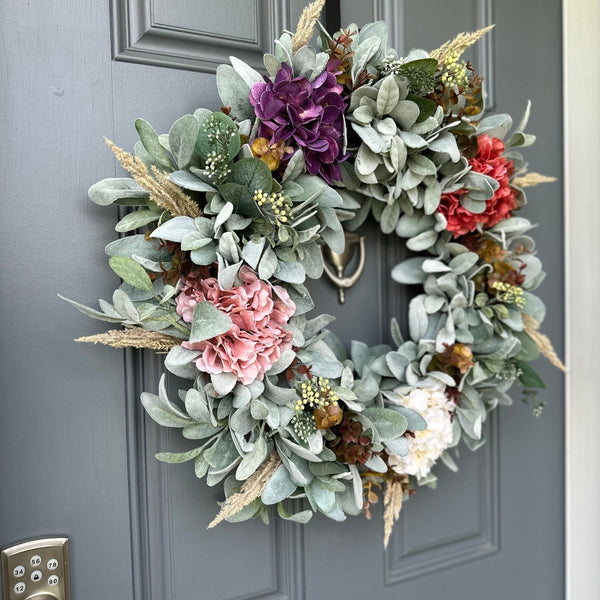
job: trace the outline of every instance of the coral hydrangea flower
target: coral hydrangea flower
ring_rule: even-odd
[[[292,67],[284,63],[273,81],[259,82],[254,84],[250,92],[249,99],[260,122],[258,135],[268,140],[271,145],[284,141],[298,148],[302,148],[308,173],[321,175],[328,183],[342,178],[339,163],[347,158],[343,150],[344,118],[346,103],[342,96],[343,87],[335,80],[340,61],[330,60],[324,72],[311,82],[303,76],[293,77]]]
[[[423,479],[430,471],[437,460],[452,441],[452,416],[455,406],[445,393],[445,388],[444,384],[432,381],[429,387],[417,388],[404,395],[400,387],[395,390],[402,405],[419,413],[425,420],[427,424],[427,429],[414,432],[414,437],[408,437],[409,453],[403,457],[391,454],[388,459],[389,466],[397,473],[415,476],[419,479]]]
[[[510,185],[510,177],[513,172],[513,161],[507,160],[503,155],[505,149],[502,140],[484,135],[478,136],[478,152],[476,156],[469,160],[469,164],[474,172],[482,173],[496,180],[500,184],[492,198],[486,201],[486,208],[484,212],[479,214],[472,213],[460,204],[460,199],[468,191],[463,189],[454,192],[442,194],[441,200],[438,211],[443,214],[447,221],[447,230],[453,232],[455,238],[475,231],[479,222],[486,228],[492,227],[501,221],[511,216],[511,211],[517,207],[517,195]]]
[[[280,357],[282,352],[292,348],[292,333],[283,328],[295,311],[296,306],[282,286],[270,286],[259,278],[251,268],[243,266],[239,273],[242,284],[227,290],[221,289],[216,278],[203,276],[199,271],[188,274],[183,283],[183,291],[178,295],[176,310],[186,322],[191,323],[195,306],[200,302],[207,301],[229,316],[233,324],[225,334],[197,343],[183,342],[182,347],[201,351],[201,355],[194,362],[200,371],[211,374],[234,373],[238,380],[244,384],[263,379],[264,375]]]

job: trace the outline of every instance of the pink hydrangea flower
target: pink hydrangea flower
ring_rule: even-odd
[[[182,347],[199,350],[203,353],[194,362],[200,371],[211,374],[234,373],[239,381],[244,384],[263,379],[264,375],[280,357],[282,352],[292,348],[292,333],[283,328],[295,311],[296,306],[282,286],[270,286],[259,278],[251,268],[244,266],[238,272],[243,284],[227,290],[221,289],[215,277],[203,277],[199,272],[192,272],[185,278],[183,290],[177,297],[177,311],[188,324],[192,321],[194,309],[199,302],[207,301],[229,316],[234,325],[224,334],[199,343],[183,342]]]

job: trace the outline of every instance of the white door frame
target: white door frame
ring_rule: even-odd
[[[568,371],[566,379],[565,434],[565,572],[567,600],[600,600],[600,580],[598,574],[600,555],[600,397],[594,378],[600,373],[600,225],[600,77],[600,2],[596,0],[563,0],[563,39],[565,243],[565,285],[566,359]]]

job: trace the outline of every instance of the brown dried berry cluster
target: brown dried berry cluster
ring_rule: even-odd
[[[475,276],[474,281],[477,292],[485,292],[491,296],[495,296],[497,292],[496,287],[498,283],[502,283],[517,287],[521,286],[525,280],[525,276],[523,272],[525,265],[520,259],[506,260],[506,256],[507,252],[498,244],[491,240],[479,238],[476,236],[470,236],[466,241],[465,245],[471,250],[476,252],[484,261],[492,266],[492,271],[483,270]],[[515,267],[515,261],[521,264]]]
[[[337,427],[331,430],[336,434],[335,439],[329,443],[329,447],[334,451],[338,460],[350,464],[359,464],[364,465],[373,454],[371,448],[372,442],[370,438],[363,434],[363,427],[361,423],[350,418],[345,417]]]

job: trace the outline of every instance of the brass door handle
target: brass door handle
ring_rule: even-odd
[[[338,289],[339,299],[340,304],[345,304],[345,290],[350,288],[356,284],[364,270],[366,262],[366,237],[353,232],[345,232],[345,240],[346,242],[344,251],[340,254],[334,252],[328,247],[323,247],[325,273]],[[359,253],[359,260],[356,271],[352,274],[348,276],[344,276],[344,271],[353,258],[356,248],[358,245]]]

